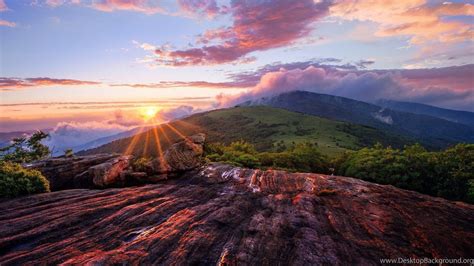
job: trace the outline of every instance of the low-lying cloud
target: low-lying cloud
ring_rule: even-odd
[[[50,136],[47,140],[44,141],[44,144],[49,146],[55,154],[60,153],[66,149],[75,147],[100,138],[110,136],[130,129],[131,128],[122,125],[111,123],[107,121],[103,122],[91,121],[93,122],[85,122],[81,123],[77,122],[64,122],[58,123],[56,127],[51,131],[49,132]]]
[[[268,72],[262,75],[257,85],[248,91],[235,95],[220,94],[217,99],[218,107],[234,105],[249,100],[258,100],[259,98],[272,96],[287,92],[299,90],[330,94],[370,102],[380,99],[388,99],[419,102],[451,108],[469,110],[474,111],[474,81],[472,77],[474,70],[474,65],[470,65],[431,69],[401,70],[340,70],[335,67],[311,66],[305,68],[281,69],[277,71]]]

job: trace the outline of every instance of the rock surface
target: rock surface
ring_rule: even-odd
[[[103,163],[98,165],[93,166],[88,169],[88,173],[92,178],[93,183],[95,187],[101,187],[99,188],[107,187],[118,184],[125,181],[120,178],[124,176],[120,174],[123,172],[130,166],[132,157],[130,156],[119,156],[121,157],[114,158]]]
[[[66,158],[62,157],[50,158],[33,163],[25,165],[28,168],[39,170],[50,182],[50,187],[52,191],[77,188],[100,188],[126,186],[130,184],[145,183],[152,183],[167,179],[168,175],[189,170],[194,169],[202,165],[203,161],[203,147],[205,139],[205,134],[198,133],[170,146],[161,158],[157,158],[151,161],[145,167],[147,171],[135,171],[132,166],[133,157],[114,154],[101,154]]]
[[[96,155],[92,155],[77,157],[69,157],[71,158],[61,157],[51,158],[24,165],[28,168],[39,170],[50,182],[50,187],[52,191],[75,188],[88,188],[93,187],[93,178],[89,174],[89,169],[94,166],[104,163],[110,160],[114,160],[121,156],[117,154],[98,154]]]
[[[171,170],[177,172],[190,170],[196,168],[202,164],[203,146],[205,139],[205,134],[199,133],[188,138],[180,142],[173,144],[165,153],[164,157],[165,161],[169,166]]]
[[[0,203],[0,265],[36,264],[134,264],[182,265],[186,264],[217,265],[300,265],[337,264],[379,265],[381,258],[472,258],[474,249],[474,205],[453,202],[387,186],[374,184],[351,178],[312,174],[242,169],[220,164],[211,164],[199,169],[186,173],[179,178],[163,181],[157,184],[129,188],[97,190],[75,189],[24,197]]]

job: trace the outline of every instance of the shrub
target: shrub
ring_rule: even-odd
[[[474,202],[474,190],[472,186],[474,178],[474,144],[459,144],[444,151],[436,152],[427,152],[419,143],[411,146],[407,146],[402,150],[394,149],[390,147],[385,148],[378,144],[372,148],[364,148],[358,151],[346,153],[333,160],[337,174],[359,178],[373,182],[384,184],[390,184],[401,188],[413,190],[430,195],[442,197],[453,200],[460,200],[472,203]]]
[[[142,172],[148,172],[149,169],[151,164],[151,159],[144,157],[142,157],[137,159],[132,163],[132,167],[135,171]]]
[[[36,170],[32,170],[23,168],[20,164],[9,162],[0,162],[0,197],[15,197],[24,195],[28,195],[38,193],[49,192],[49,182],[40,172]]]
[[[70,148],[65,150],[64,151],[64,155],[66,158],[70,158],[74,157],[74,153],[72,149]]]

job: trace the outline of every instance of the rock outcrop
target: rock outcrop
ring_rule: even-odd
[[[137,187],[96,190],[78,189],[61,191],[20,198],[0,203],[0,265],[36,264],[72,264],[109,265],[113,264],[206,265],[345,265],[349,264],[378,265],[383,258],[472,258],[474,249],[474,205],[453,202],[387,186],[375,184],[352,178],[314,174],[253,170],[234,167],[222,164],[211,164],[185,173],[178,178],[165,180],[159,183]]]
[[[102,154],[74,157],[62,157],[50,158],[33,163],[24,165],[25,167],[39,170],[50,182],[50,186],[52,191],[77,188],[96,188],[119,187],[138,184],[158,182],[167,179],[169,175],[174,176],[179,173],[197,168],[203,164],[203,147],[205,139],[205,135],[201,133],[195,135],[188,137],[181,141],[170,146],[163,156],[150,161],[145,167],[145,171],[138,171],[132,167],[133,157],[115,154]]]
[[[61,157],[51,158],[24,165],[25,167],[39,170],[49,181],[51,190],[53,191],[76,188],[90,188],[94,186],[93,182],[93,178],[89,173],[89,169],[94,166],[99,165],[108,161],[117,159],[121,155],[115,154],[99,154],[95,155],[92,155],[76,157]]]

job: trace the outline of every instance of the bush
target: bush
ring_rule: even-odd
[[[28,195],[38,193],[49,192],[49,182],[40,172],[36,170],[32,170],[23,168],[20,164],[9,162],[0,162],[0,197],[15,197],[24,195]]]
[[[151,160],[150,158],[142,157],[133,161],[132,166],[132,167],[135,171],[142,172],[148,172],[148,171],[151,166]]]
[[[459,200],[474,203],[474,190],[473,186],[474,174],[474,144],[459,144],[444,151],[436,152],[428,152],[419,144],[405,147],[403,150],[395,149],[389,147],[385,148],[378,144],[372,148],[364,148],[358,151],[346,153],[333,160],[334,166],[336,168],[337,174],[359,178],[373,182],[384,184],[390,184],[401,188],[413,190],[430,195],[442,197],[452,200]]]

